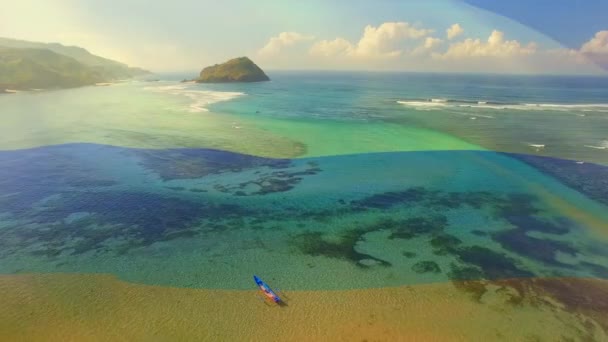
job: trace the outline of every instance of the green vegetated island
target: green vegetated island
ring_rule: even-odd
[[[109,82],[149,74],[149,71],[139,68],[130,67],[125,64],[95,55],[80,47],[72,46],[66,46],[56,43],[40,43],[4,38],[0,38],[0,93],[5,93],[9,90],[22,90],[68,88]]]
[[[218,64],[204,68],[200,73],[199,77],[193,80],[198,83],[218,83],[241,82],[255,82],[270,81],[270,78],[265,74],[263,70],[247,57],[240,57],[238,58],[232,59],[222,64]]]

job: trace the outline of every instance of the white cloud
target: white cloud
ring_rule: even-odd
[[[424,48],[428,49],[432,49],[443,42],[441,39],[432,37],[428,37],[425,39]]]
[[[598,32],[590,40],[586,42],[578,49],[566,49],[568,48],[556,49],[543,51],[547,59],[545,60],[554,62],[558,61],[568,65],[576,66],[593,65],[605,68],[608,68],[608,30]]]
[[[464,29],[457,23],[455,24],[454,24],[446,30],[447,38],[449,40],[451,40],[462,34],[464,31]]]
[[[334,40],[322,40],[316,43],[312,46],[310,50],[310,54],[314,56],[327,57],[337,56],[341,55],[346,56],[350,56],[354,55],[355,50],[355,46],[351,43],[345,39],[341,38],[337,38]]]
[[[608,30],[603,30],[605,31],[600,31],[596,33],[594,37],[583,45],[580,50],[582,53],[597,54],[608,54]]]
[[[530,43],[524,46],[519,42],[515,40],[504,40],[504,32],[494,30],[489,37],[486,42],[476,39],[469,38],[461,42],[453,43],[444,54],[435,57],[448,58],[486,57],[513,57],[530,55],[535,53],[537,48],[535,43]]]
[[[309,41],[314,39],[314,36],[305,35],[295,32],[283,32],[276,36],[270,38],[267,44],[258,51],[258,54],[264,56],[274,56],[279,54],[283,48],[293,46],[299,42],[304,41]]]
[[[415,27],[407,22],[386,22],[377,27],[371,25],[367,25],[364,30],[363,34],[356,45],[343,38],[337,38],[333,40],[323,40],[318,42],[310,49],[310,53],[315,56],[323,56],[327,57],[336,56],[343,56],[365,58],[371,58],[394,57],[400,56],[404,51],[403,43],[408,40],[417,40],[428,36],[433,30]]]
[[[416,28],[406,22],[388,22],[376,27],[369,25],[365,28],[363,36],[357,45],[356,50],[356,54],[360,56],[397,56],[401,54],[402,50],[399,44],[408,39],[419,39],[424,37],[433,32],[432,30]]]
[[[503,32],[494,29],[487,39],[471,37],[454,38],[466,34],[459,24],[454,24],[446,32],[448,38],[433,36],[433,29],[417,27],[405,22],[388,22],[377,26],[367,25],[358,40],[350,40],[340,37],[330,40],[313,40],[312,37],[293,32],[285,32],[271,39],[259,52],[269,57],[268,61],[285,68],[293,68],[294,64],[309,68],[358,69],[381,70],[479,71],[536,73],[541,72],[574,73],[595,73],[602,71],[597,65],[608,65],[608,54],[608,31],[599,32],[579,49],[560,48],[551,50],[539,48],[534,42],[524,43],[517,40],[508,40]],[[291,53],[289,59],[278,57],[287,52]],[[301,53],[304,49],[308,49],[308,54]],[[602,59],[597,56],[607,57]]]
[[[608,69],[608,30],[604,30],[596,33],[594,37],[589,40],[588,42],[584,43],[580,49],[580,53],[586,58],[591,61],[604,68],[604,69]]]
[[[426,37],[422,45],[419,46],[412,51],[412,54],[417,55],[424,54],[432,51],[443,43],[443,40],[439,38],[433,37]]]

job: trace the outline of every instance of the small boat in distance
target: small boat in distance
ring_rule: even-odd
[[[262,291],[266,299],[268,299],[275,303],[280,305],[284,305],[284,303],[280,297],[264,282],[258,277],[255,274],[253,277],[260,290]]]

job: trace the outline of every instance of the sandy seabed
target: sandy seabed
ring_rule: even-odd
[[[110,275],[69,274],[0,275],[0,340],[13,341],[306,341],[473,341],[506,340],[511,341],[608,340],[608,281],[584,279],[520,279],[489,282],[475,281],[407,286],[391,288],[336,291],[286,291],[287,306],[268,305],[258,300],[255,291],[240,291],[172,288],[126,283]]]

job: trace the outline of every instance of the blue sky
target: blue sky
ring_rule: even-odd
[[[167,71],[193,70],[237,56],[248,55],[264,67],[271,69],[343,69],[433,71],[495,71],[533,73],[538,72],[597,73],[598,69],[584,62],[579,49],[598,32],[608,29],[608,24],[599,14],[608,12],[606,1],[544,0],[517,1],[461,0],[320,0],[294,1],[266,0],[184,0],[162,1],[135,0],[113,1],[91,0],[0,0],[0,36],[81,46],[97,54],[154,70]],[[587,48],[587,55],[593,52],[594,62],[603,61],[604,39],[602,35]],[[456,24],[452,34],[449,39],[446,30]]]
[[[608,1],[604,0],[504,0],[465,0],[469,4],[507,17],[545,34],[564,45],[572,48],[579,47],[598,31],[608,30]]]

